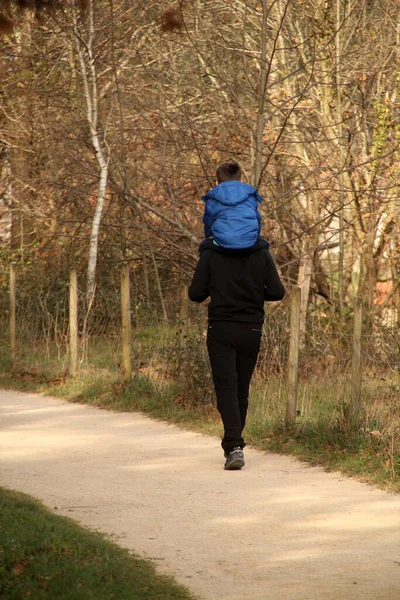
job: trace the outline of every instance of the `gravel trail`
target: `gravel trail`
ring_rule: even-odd
[[[114,413],[49,397],[10,391],[0,391],[0,485],[33,495],[54,511],[73,518],[85,526],[111,534],[118,543],[155,562],[159,570],[173,575],[203,600],[400,600],[400,497],[319,468],[311,467],[288,457],[260,452],[246,447],[246,467],[240,472],[223,471],[223,456],[217,439],[186,431],[136,413]]]

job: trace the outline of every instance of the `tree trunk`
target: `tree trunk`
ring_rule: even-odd
[[[300,314],[299,335],[299,342],[300,346],[303,346],[305,341],[306,325],[306,319],[309,297],[311,280],[312,270],[312,258],[310,254],[305,254],[300,258],[300,263],[298,277],[298,286],[301,290]]]
[[[89,302],[93,298],[95,291],[96,272],[98,252],[99,233],[103,211],[108,179],[109,151],[107,145],[104,132],[99,133],[99,110],[100,99],[97,82],[96,61],[94,55],[94,0],[89,1],[88,15],[89,25],[87,38],[84,42],[79,28],[75,1],[73,5],[74,31],[75,39],[80,66],[80,71],[86,104],[86,115],[90,131],[91,140],[99,170],[99,181],[98,185],[95,212],[93,217],[90,237],[87,276],[86,295]]]

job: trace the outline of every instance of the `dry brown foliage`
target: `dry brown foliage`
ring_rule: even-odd
[[[180,12],[177,8],[170,7],[163,12],[161,19],[161,31],[166,32],[181,30],[183,26],[182,17]]]
[[[6,34],[10,34],[13,30],[13,22],[9,19],[3,15],[1,15],[0,18],[0,33]]]

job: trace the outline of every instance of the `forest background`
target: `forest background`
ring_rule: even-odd
[[[65,385],[68,369],[68,288],[70,268],[78,269],[81,343],[81,373],[87,373],[92,399],[116,394],[114,371],[120,376],[120,269],[129,264],[135,371],[143,393],[175,384],[175,406],[205,409],[214,402],[204,345],[205,309],[189,306],[181,296],[193,273],[203,232],[201,195],[215,185],[215,168],[222,160],[235,159],[242,164],[245,181],[257,187],[262,197],[263,235],[269,242],[287,290],[286,300],[267,307],[263,346],[254,387],[254,435],[266,446],[293,443],[280,427],[287,362],[291,288],[302,288],[299,422],[295,441],[319,449],[319,461],[327,451],[347,456],[355,449],[368,457],[365,473],[377,466],[388,480],[396,481],[400,464],[399,309],[399,117],[400,17],[398,0],[185,0],[181,2],[110,0],[56,2],[2,1],[0,52],[0,285],[2,360],[4,374],[11,368],[8,345],[9,265],[16,264],[17,287],[18,359],[12,378],[46,373],[45,380]],[[362,353],[364,407],[356,437],[346,430],[354,305],[359,298],[363,305]],[[112,392],[107,395],[104,376]]]

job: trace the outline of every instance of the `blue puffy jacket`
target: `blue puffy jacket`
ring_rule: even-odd
[[[258,210],[258,205],[262,200],[255,188],[247,184],[234,180],[223,182],[208,192],[202,199],[205,203],[205,212],[203,218],[205,237],[213,236],[215,242],[222,247],[235,249],[249,248],[255,244],[261,232],[261,216]]]

